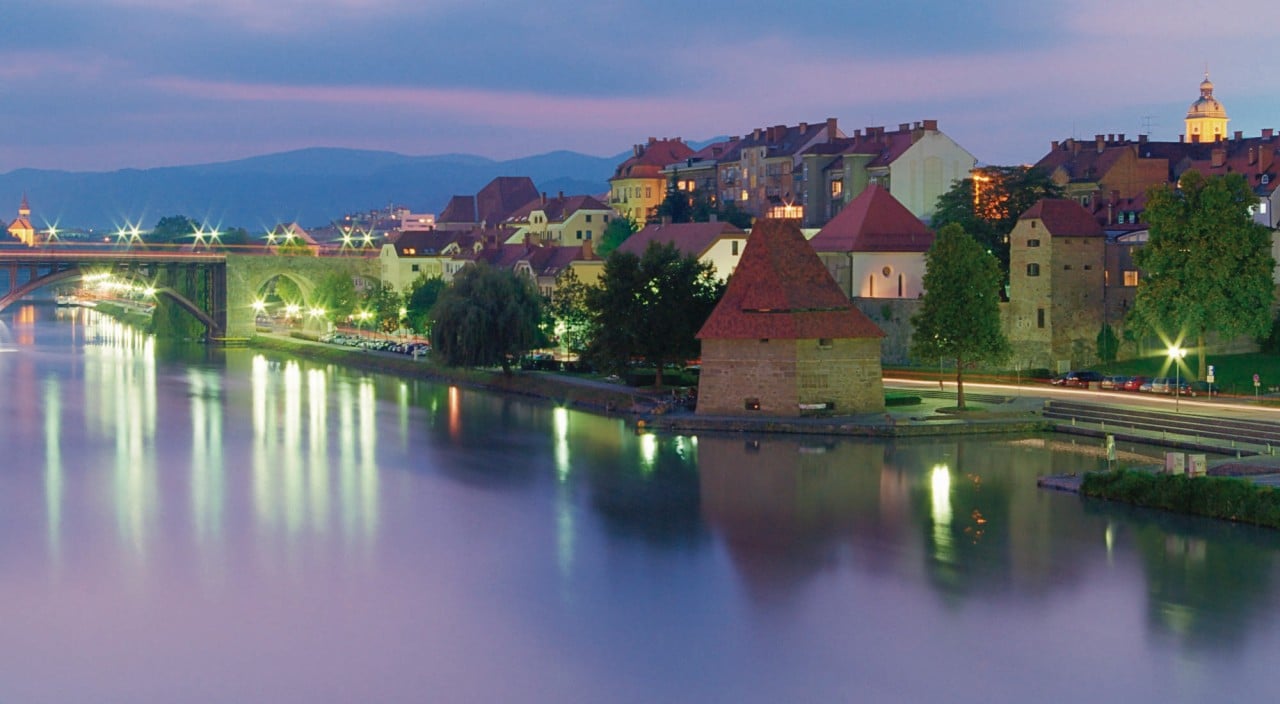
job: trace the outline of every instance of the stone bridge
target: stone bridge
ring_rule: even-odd
[[[274,277],[285,277],[295,283],[308,304],[321,278],[335,271],[374,284],[380,277],[379,260],[369,256],[322,256],[281,254],[265,249],[248,252],[133,251],[91,247],[77,248],[63,246],[54,248],[0,250],[0,279],[8,283],[0,290],[0,311],[38,290],[61,282],[79,280],[96,273],[105,273],[142,282],[154,282],[163,272],[169,280],[179,280],[187,291],[199,291],[201,295],[191,296],[173,287],[155,287],[155,297],[170,300],[205,325],[207,338],[245,338],[254,334],[256,313],[253,305],[263,287]]]

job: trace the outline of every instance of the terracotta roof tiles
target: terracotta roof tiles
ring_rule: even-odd
[[[814,250],[820,252],[926,252],[934,241],[934,233],[884,188],[873,183],[845,206],[809,241]]]
[[[885,334],[849,301],[793,222],[767,219],[758,221],[747,241],[740,262],[728,282],[724,296],[698,334],[698,339],[824,339],[879,338]]]

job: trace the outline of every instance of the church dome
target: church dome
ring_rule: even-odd
[[[1227,119],[1224,106],[1213,96],[1213,84],[1206,73],[1205,79],[1200,85],[1200,98],[1191,104],[1187,115],[1188,119],[1209,117]]]

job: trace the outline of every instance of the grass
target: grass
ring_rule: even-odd
[[[1270,487],[1257,485],[1247,480],[1224,477],[1210,477],[1192,478],[1185,475],[1169,475],[1130,470],[1086,473],[1081,486],[1081,495],[1124,502],[1139,506],[1160,509],[1172,512],[1235,521],[1280,529],[1280,493]]]

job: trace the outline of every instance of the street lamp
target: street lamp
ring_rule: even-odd
[[[1168,353],[1175,367],[1175,385],[1174,389],[1175,401],[1175,412],[1179,412],[1179,405],[1181,392],[1180,381],[1180,366],[1181,360],[1185,358],[1187,352],[1185,348],[1176,345],[1168,349]]]
[[[372,317],[372,313],[367,310],[362,310],[357,313],[358,329],[360,335],[363,339],[363,323]]]

